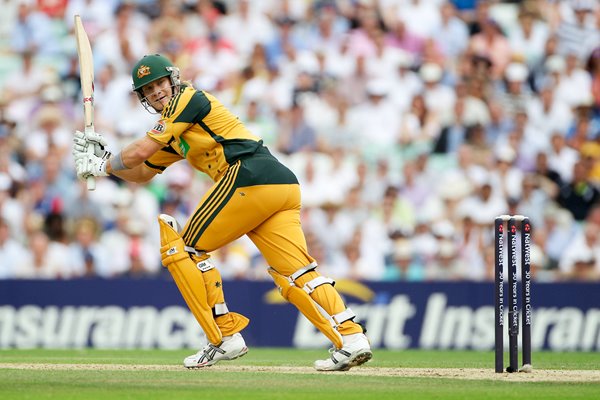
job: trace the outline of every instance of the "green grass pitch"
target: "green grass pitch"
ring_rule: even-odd
[[[378,400],[397,399],[600,399],[600,355],[596,353],[560,353],[538,352],[533,354],[534,370],[532,374],[493,374],[493,353],[468,351],[395,351],[375,350],[372,362],[347,372],[319,373],[311,369],[312,361],[325,356],[326,352],[308,350],[251,348],[245,357],[200,370],[187,370],[181,366],[181,361],[190,351],[141,350],[0,350],[0,400],[21,399],[84,399],[88,400],[105,399],[291,399],[295,400],[314,399],[374,399]]]

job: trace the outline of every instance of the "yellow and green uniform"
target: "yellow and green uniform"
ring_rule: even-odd
[[[202,199],[181,233],[186,244],[200,251],[211,252],[246,234],[255,242],[271,266],[283,273],[289,269],[293,271],[314,261],[307,253],[304,237],[299,223],[300,193],[297,179],[291,171],[271,155],[260,139],[247,130],[240,120],[209,93],[185,85],[175,97],[168,103],[155,127],[146,133],[150,138],[165,146],[145,162],[146,167],[160,173],[173,163],[185,158],[192,167],[207,174],[215,183]],[[286,239],[281,239],[282,229]],[[278,232],[275,238],[273,231]]]
[[[247,130],[240,120],[209,93],[184,85],[179,93],[173,97],[162,112],[161,118],[147,134],[151,139],[163,145],[162,149],[145,161],[145,166],[159,173],[175,162],[186,159],[191,166],[211,177],[215,183],[205,194],[181,232],[185,244],[199,251],[209,253],[246,234],[262,253],[270,267],[287,278],[315,261],[308,253],[306,242],[300,223],[301,198],[299,185],[296,176],[269,152],[260,139]],[[339,314],[346,308],[337,291],[331,285],[321,285],[311,296],[331,315]],[[223,300],[222,290],[213,291],[213,282],[207,282],[210,307]],[[362,328],[350,320],[339,327],[341,334],[362,332]],[[295,281],[301,286],[319,276],[318,272],[310,270]],[[214,281],[221,278],[214,271]],[[238,328],[226,329],[229,334]],[[217,321],[223,332],[223,325]]]

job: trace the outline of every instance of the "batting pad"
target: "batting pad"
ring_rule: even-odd
[[[213,316],[223,336],[229,336],[241,331],[248,325],[249,319],[242,315],[228,310],[220,312],[216,306],[220,304],[225,304],[222,279],[219,271],[210,264],[210,268],[200,268],[202,261],[198,262],[198,257],[192,255],[192,260],[200,271],[202,271],[202,277],[205,284],[207,304],[214,311]],[[203,264],[206,265],[206,257]]]
[[[342,336],[320,312],[315,303],[307,292],[300,288],[291,284],[287,278],[270,267],[268,271],[275,283],[279,288],[282,297],[297,307],[300,312],[332,342],[337,349],[343,348]]]
[[[185,243],[179,234],[172,226],[172,217],[161,213],[158,219],[160,229],[162,262],[164,266],[168,268],[178,288],[190,310],[204,331],[209,342],[215,345],[220,345],[222,342],[222,334],[218,326],[213,317],[213,312],[207,301],[207,295],[206,288],[202,272],[198,269],[185,249]]]

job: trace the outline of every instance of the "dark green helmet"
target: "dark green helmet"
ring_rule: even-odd
[[[138,95],[140,100],[146,109],[148,109],[148,104],[140,89],[145,85],[160,78],[168,76],[170,77],[173,93],[178,93],[180,85],[179,70],[170,60],[163,56],[158,54],[153,55],[147,55],[137,62],[132,71],[133,89]]]

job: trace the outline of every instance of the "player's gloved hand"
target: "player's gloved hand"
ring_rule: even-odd
[[[93,149],[93,153],[98,157],[103,157],[107,143],[103,136],[101,134],[94,132],[82,132],[77,130],[74,135],[73,142],[73,155],[77,158],[77,153],[87,153],[90,149],[90,145]]]
[[[108,176],[106,169],[108,159],[113,155],[109,152],[105,150],[101,157],[99,157],[94,154],[77,152],[74,151],[76,171],[78,178],[85,181],[90,176]]]

